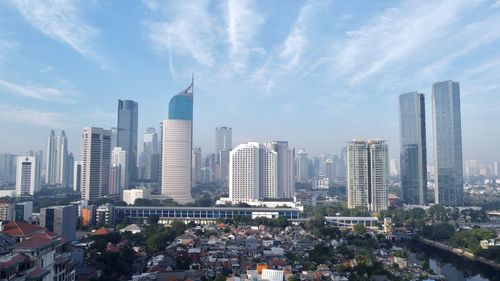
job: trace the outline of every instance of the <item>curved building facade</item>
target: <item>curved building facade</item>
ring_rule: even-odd
[[[175,201],[180,204],[184,204],[193,202],[190,190],[191,190],[192,132],[193,108],[193,81],[188,88],[171,98],[169,105],[169,110],[168,119],[163,121],[162,167],[162,195]]]

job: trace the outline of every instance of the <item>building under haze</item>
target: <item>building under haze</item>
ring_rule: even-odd
[[[370,211],[377,212],[387,209],[388,201],[387,193],[388,185],[389,167],[388,158],[388,147],[386,142],[382,140],[352,140],[347,147],[347,180],[348,208],[365,208]]]
[[[306,183],[309,179],[309,161],[307,151],[303,149],[301,149],[296,152],[295,167],[296,181],[302,183]]]
[[[168,119],[163,121],[162,164],[162,195],[173,200],[178,203],[183,204],[189,203],[193,201],[191,194],[192,147],[193,121],[193,91],[194,81],[192,81],[188,88],[171,98],[169,105]]]
[[[154,127],[149,127],[151,128],[147,128],[146,132],[143,137],[143,167],[142,178],[146,180],[156,180],[159,178],[158,169],[159,153],[160,155],[158,136]]]
[[[435,195],[435,203],[452,206],[459,206],[463,205],[463,174],[462,151],[461,117],[460,104],[460,92],[459,83],[451,81],[438,82],[434,84],[432,89],[433,131],[434,159],[436,184]]]
[[[50,231],[60,234],[62,238],[67,239],[65,240],[70,241],[75,240],[76,236],[76,227],[78,210],[76,205],[69,205],[65,206],[53,206],[40,209],[40,225]]]
[[[32,195],[40,190],[40,169],[38,159],[34,156],[17,156],[16,179],[16,196]]]
[[[202,166],[202,151],[201,147],[193,147],[192,156],[192,186],[194,186],[201,183],[202,181],[202,176],[201,172]]]
[[[248,142],[250,143],[238,145],[230,154],[229,192],[229,201],[236,202],[255,201],[261,199],[274,199],[278,198],[277,163],[277,153],[265,145],[257,142]]]
[[[229,165],[229,153],[232,149],[232,128],[228,127],[217,127],[215,130],[215,163],[214,167],[216,171],[216,181],[220,183],[228,183]]]
[[[16,155],[8,154],[0,154],[0,179],[3,180],[14,181],[16,178],[16,171],[17,157]]]
[[[402,196],[403,202],[407,204],[423,205],[427,203],[427,161],[426,138],[425,103],[425,98],[424,94],[416,92],[412,92],[403,94],[399,96],[400,134],[400,168]]]
[[[74,161],[73,176],[73,190],[77,192],[79,192],[81,191],[81,187],[82,173],[83,161]]]
[[[110,185],[111,150],[111,130],[95,127],[85,127],[82,138],[83,146],[83,157],[81,191],[82,199],[89,200],[95,200],[103,197],[108,196]]]
[[[135,180],[137,177],[137,149],[138,127],[138,103],[131,100],[118,100],[118,115],[117,128],[116,147],[120,147],[127,152],[127,177],[131,180]]]
[[[109,194],[116,195],[122,194],[123,190],[128,189],[129,181],[127,169],[127,159],[128,153],[120,147],[114,147],[111,153],[111,167],[110,190]]]
[[[51,130],[49,136],[47,140],[46,161],[45,168],[45,183],[48,184],[56,184],[57,176],[57,138],[56,138],[54,130]]]
[[[294,148],[289,148],[287,141],[274,141],[268,144],[268,146],[271,150],[275,151],[277,156],[277,194],[278,198],[293,198],[295,194],[294,178],[295,158],[295,152]]]

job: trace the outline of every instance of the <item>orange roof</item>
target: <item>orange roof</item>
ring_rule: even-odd
[[[22,241],[18,243],[13,246],[15,248],[38,248],[49,244],[54,242],[55,240],[44,235],[33,235],[33,236],[22,240]]]
[[[106,235],[112,233],[112,231],[104,227],[102,227],[98,229],[93,232],[92,231],[92,236]]]
[[[2,233],[13,237],[28,237],[34,234],[41,233],[42,233],[46,230],[44,228],[39,226],[27,223],[17,222],[10,222],[6,224],[5,223]]]

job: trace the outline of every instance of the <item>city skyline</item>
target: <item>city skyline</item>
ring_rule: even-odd
[[[181,87],[193,70],[197,77],[198,93],[195,108],[193,144],[202,147],[204,152],[212,152],[214,145],[213,128],[221,126],[233,127],[233,145],[254,141],[287,140],[293,147],[304,148],[312,155],[337,152],[352,138],[374,137],[388,140],[391,158],[398,158],[399,150],[397,97],[400,93],[415,91],[424,93],[430,109],[431,83],[452,79],[462,84],[462,115],[464,159],[476,159],[489,163],[500,158],[490,131],[500,117],[497,74],[500,69],[500,54],[497,47],[500,31],[494,28],[500,24],[500,6],[493,1],[436,1],[421,5],[411,2],[362,3],[367,9],[357,9],[360,3],[338,3],[331,1],[264,5],[254,2],[194,3],[127,3],[125,8],[136,8],[134,14],[127,16],[113,3],[101,4],[65,3],[53,11],[48,10],[50,3],[38,3],[29,7],[17,0],[1,3],[0,46],[4,47],[0,53],[0,100],[3,104],[0,120],[0,128],[11,133],[13,137],[0,140],[1,152],[23,154],[27,149],[43,150],[48,130],[66,130],[69,150],[81,159],[80,139],[82,129],[87,126],[110,128],[116,123],[115,108],[117,99],[130,99],[139,102],[139,144],[147,127],[155,126],[165,118],[169,94]],[[208,29],[190,28],[199,24],[188,16],[168,16],[172,10],[198,14]],[[39,11],[60,12],[64,19],[38,16]],[[112,9],[110,15],[117,23],[104,23],[99,14]],[[253,126],[271,119],[281,126]],[[202,36],[202,42],[193,43],[192,39],[212,31],[214,35]],[[168,45],[168,37],[178,35],[180,39]],[[35,39],[39,46],[36,50],[27,48]],[[117,26],[127,22],[126,33]],[[427,128],[431,128],[429,109],[427,113]],[[379,116],[377,124],[370,122],[373,115]],[[124,36],[130,44],[127,48],[122,44]],[[373,50],[364,49],[364,45],[374,46]],[[265,33],[274,30],[272,39]],[[323,130],[327,119],[329,130]],[[249,14],[258,20],[248,20]],[[410,77],[401,73],[416,73]],[[433,137],[429,131],[427,142]],[[448,11],[444,18],[441,11]]]

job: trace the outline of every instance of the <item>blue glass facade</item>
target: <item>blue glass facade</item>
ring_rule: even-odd
[[[169,103],[169,114],[168,118],[171,120],[188,120],[193,121],[193,83],[192,83],[187,89],[172,97]]]

